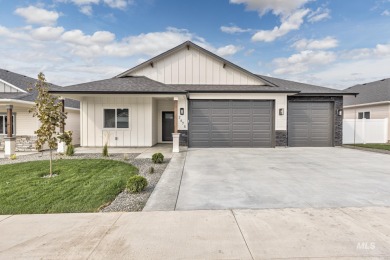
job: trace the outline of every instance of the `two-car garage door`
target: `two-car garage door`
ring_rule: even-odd
[[[274,120],[273,119],[273,101],[255,100],[190,100],[190,107],[189,147],[273,147]]]

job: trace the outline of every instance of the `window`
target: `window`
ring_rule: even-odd
[[[104,109],[104,128],[129,128],[129,109],[121,109],[117,108],[119,109]]]
[[[359,112],[358,115],[358,119],[364,119],[362,118],[366,119],[370,119],[370,112]]]
[[[7,115],[5,114],[0,114],[0,135],[6,135],[8,133],[7,124]],[[16,124],[15,115],[13,115],[13,135],[15,134],[16,130]]]

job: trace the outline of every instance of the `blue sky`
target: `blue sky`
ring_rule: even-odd
[[[317,84],[341,89],[359,83],[372,81],[390,77],[390,0],[357,0],[353,1],[329,0],[201,0],[194,1],[182,0],[32,0],[23,1],[0,0],[0,67],[33,77],[42,70],[51,82],[62,85],[66,85],[111,77],[189,39],[215,53],[255,73]]]

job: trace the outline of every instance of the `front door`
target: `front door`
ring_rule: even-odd
[[[174,112],[162,112],[162,141],[172,141],[172,134],[174,131]]]

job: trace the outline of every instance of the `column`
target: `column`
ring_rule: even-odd
[[[14,126],[13,117],[13,105],[9,105],[6,107],[7,111],[7,137],[4,138],[5,144],[5,158],[9,158],[11,155],[15,154],[16,146],[16,139],[13,135],[13,124]]]
[[[179,118],[178,111],[178,97],[174,97],[174,133],[172,133],[173,139],[173,148],[172,152],[174,153],[178,153],[180,151],[179,147],[180,139],[180,133],[178,133],[178,122]]]

